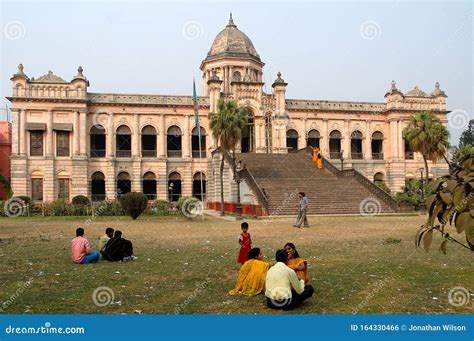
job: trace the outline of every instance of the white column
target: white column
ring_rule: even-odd
[[[189,114],[185,114],[184,121],[184,130],[182,138],[183,156],[185,158],[189,158],[190,156],[190,116]]]
[[[76,111],[74,111],[73,116],[73,155],[79,155],[80,153],[79,148],[80,142],[79,123],[79,113]]]
[[[371,150],[371,130],[370,126],[371,124],[371,120],[367,120],[366,123],[365,135],[365,139],[363,140],[364,144],[364,158],[365,160],[369,160],[372,159]]]
[[[397,154],[397,140],[396,136],[397,128],[397,123],[395,120],[391,120],[393,121],[390,121],[390,145],[391,149],[390,156],[391,159],[395,159]]]
[[[19,110],[14,110],[12,111],[13,115],[12,124],[12,154],[14,155],[18,155],[19,153],[19,125],[20,127],[19,120]]]
[[[322,150],[322,154],[328,158],[329,158],[329,132],[328,119],[323,119],[323,122],[324,130],[321,135],[320,140],[320,146]]]
[[[115,154],[114,145],[115,132],[114,131],[114,117],[113,113],[110,113],[109,118],[109,122],[107,138],[107,155],[111,158],[113,158]]]
[[[398,122],[398,133],[397,137],[398,151],[398,157],[399,159],[403,159],[403,152],[404,148],[403,143],[403,122],[404,121],[400,120]]]
[[[80,154],[84,156],[88,155],[87,154],[86,145],[86,135],[87,137],[86,130],[86,112],[81,112],[79,113],[80,125]]]
[[[53,131],[53,111],[49,109],[47,116],[47,129],[46,142],[47,140],[46,147],[46,155],[49,156],[53,156],[53,149],[54,144]]]
[[[20,154],[22,155],[26,155],[26,117],[27,113],[25,109],[20,109],[19,113],[20,115],[20,129],[19,133],[20,139]]]
[[[344,159],[349,159],[351,154],[350,146],[351,141],[351,137],[349,124],[349,120],[345,119],[347,120],[344,120],[344,128],[342,133],[344,138],[343,149],[343,155]]]
[[[165,157],[166,145],[166,140],[165,121],[165,115],[162,113],[160,113],[159,122],[159,142],[157,147],[158,151],[158,156],[161,157]]]
[[[132,153],[133,157],[138,157],[140,156],[140,152],[139,143],[140,145],[139,136],[139,116],[136,112],[134,115],[133,131],[132,140]]]

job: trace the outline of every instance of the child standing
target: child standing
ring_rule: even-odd
[[[242,222],[241,227],[242,232],[239,237],[240,250],[239,253],[237,260],[238,263],[243,264],[248,260],[248,254],[252,247],[251,244],[251,237],[249,232],[248,234],[248,230],[249,226],[247,222]]]

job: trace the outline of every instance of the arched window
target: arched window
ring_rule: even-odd
[[[157,143],[157,137],[156,130],[153,126],[149,125],[148,125],[144,127],[143,128],[141,132],[141,148],[142,156],[145,157],[156,157]]]
[[[131,157],[131,133],[130,128],[125,125],[122,125],[117,128],[116,133],[116,157]]]
[[[91,179],[91,197],[92,201],[100,201],[105,200],[105,177],[103,173],[101,172],[96,172],[92,174]]]
[[[384,181],[384,174],[380,172],[378,172],[374,174],[374,183],[379,183]]]
[[[404,151],[405,159],[408,160],[413,160],[414,158],[414,153],[411,144],[406,140],[408,139],[404,138]]]
[[[178,172],[173,172],[169,174],[168,179],[168,191],[169,195],[168,197],[170,202],[178,201],[181,195],[181,176]]]
[[[196,172],[193,178],[193,197],[195,197],[202,201],[204,200],[206,192],[206,179],[205,175],[201,172]],[[202,188],[201,185],[201,181],[202,183]]]
[[[90,156],[93,157],[105,157],[106,155],[106,140],[105,129],[100,125],[95,125],[91,127],[90,132]]]
[[[307,139],[307,146],[309,146],[315,148],[320,148],[320,132],[314,129],[308,132]]]
[[[383,160],[384,156],[383,155],[383,141],[384,137],[382,132],[377,131],[372,134],[371,148],[372,146],[372,159],[377,160]]]
[[[241,143],[241,151],[242,153],[246,153],[253,152],[254,150],[254,119],[252,114],[250,111],[246,111],[244,115],[246,119],[245,127],[244,128],[242,132]]]
[[[239,71],[235,71],[233,74],[232,79],[232,81],[240,82],[241,80],[241,73]]]
[[[182,155],[182,134],[180,128],[177,126],[172,126],[168,128],[167,135],[167,153],[168,157],[175,157],[180,158]]]
[[[351,135],[351,158],[354,159],[363,159],[362,140],[362,134],[360,131],[356,130]]]
[[[329,138],[329,144],[330,158],[333,159],[341,159],[342,155],[341,144],[341,133],[337,130],[335,130],[330,133]]]
[[[206,156],[206,132],[204,128],[200,127],[201,144],[199,146],[199,134],[198,129],[196,126],[192,131],[191,141],[192,147],[192,157],[194,158],[198,158],[200,157],[205,158]],[[201,149],[198,148],[201,147]]]
[[[131,184],[130,177],[129,173],[125,172],[120,172],[117,177],[117,198],[119,198],[123,195],[128,193],[131,192]]]
[[[143,177],[142,184],[143,192],[147,197],[150,200],[155,200],[156,198],[157,190],[157,186],[156,175],[152,172],[146,172]]]
[[[297,131],[293,129],[289,129],[286,133],[286,142],[288,150],[288,152],[296,152],[298,149],[298,133]]]

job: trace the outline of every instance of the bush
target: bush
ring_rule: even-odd
[[[89,199],[85,196],[81,195],[76,195],[78,196],[73,197],[71,203],[74,205],[89,205],[90,203]]]
[[[94,215],[97,216],[120,216],[125,215],[125,213],[120,203],[116,200],[112,200],[108,201],[103,201],[96,203],[94,203],[93,207]]]
[[[202,213],[202,205],[197,204],[201,201],[200,200],[194,197],[182,197],[176,202],[175,207],[181,214],[188,218],[192,218]]]
[[[69,215],[69,206],[67,202],[63,199],[58,199],[47,204],[46,202],[44,205],[44,215],[47,216],[65,216]]]
[[[134,220],[138,218],[147,208],[148,199],[145,194],[138,192],[131,192],[124,195],[120,197],[120,203],[125,212]]]
[[[152,214],[160,216],[166,216],[172,214],[172,212],[170,209],[169,204],[167,201],[163,200],[155,200],[154,203],[152,210]]]

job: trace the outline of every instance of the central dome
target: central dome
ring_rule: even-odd
[[[207,55],[206,60],[224,57],[243,57],[255,59],[260,62],[260,58],[252,42],[249,37],[237,28],[233,21],[231,13],[228,25],[217,35]]]

